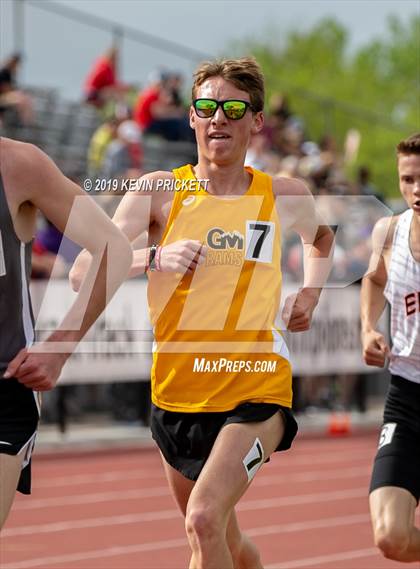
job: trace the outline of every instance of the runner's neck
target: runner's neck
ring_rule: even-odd
[[[244,195],[249,188],[252,182],[252,176],[245,169],[243,164],[230,166],[220,166],[213,164],[198,164],[192,168],[197,179],[208,179],[207,191],[211,194],[216,195]]]

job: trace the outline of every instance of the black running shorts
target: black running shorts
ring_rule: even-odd
[[[292,412],[289,408],[273,404],[259,403],[244,403],[232,410],[225,412],[184,413],[164,410],[152,404],[151,421],[152,435],[159,447],[167,463],[189,479],[196,481],[211,451],[220,430],[225,426],[232,423],[253,422],[259,422],[267,420],[277,412],[281,410],[285,419],[285,432],[282,440],[275,451],[280,451],[289,449],[297,433],[298,427]]]
[[[0,453],[14,455],[23,454],[23,467],[17,489],[24,494],[30,494],[31,488],[31,455],[35,441],[39,417],[39,413],[36,400],[37,394],[20,383],[15,379],[5,379],[0,376]]]
[[[398,376],[391,376],[391,381],[385,404],[384,415],[384,423],[381,431],[377,454],[375,459],[370,488],[370,492],[380,487],[395,486],[408,490],[418,502],[420,497],[420,385]]]

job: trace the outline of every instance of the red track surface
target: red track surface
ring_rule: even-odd
[[[34,460],[34,488],[32,497],[18,496],[2,537],[0,564],[2,569],[43,568],[66,569],[185,569],[188,565],[189,551],[184,532],[183,521],[169,493],[158,454],[154,449],[135,452],[117,453],[70,458]],[[370,436],[328,439],[301,439],[296,442],[292,451],[275,455],[269,464],[265,465],[238,506],[241,525],[260,547],[265,569],[321,568],[326,569],[391,569],[408,565],[387,561],[373,547],[368,511],[367,491],[371,464],[377,437]]]

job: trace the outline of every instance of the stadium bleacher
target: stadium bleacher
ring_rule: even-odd
[[[95,109],[83,103],[65,101],[58,95],[57,90],[50,88],[29,87],[25,89],[32,98],[36,119],[35,124],[30,126],[22,126],[17,119],[16,114],[12,111],[5,113],[3,123],[0,127],[0,135],[35,144],[44,150],[57,164],[64,173],[73,179],[81,180],[87,175],[87,153],[89,142],[93,133],[102,120]],[[194,144],[186,142],[170,142],[155,136],[144,137],[143,143],[144,157],[144,171],[149,172],[155,170],[170,170],[182,163],[196,161],[196,149]]]

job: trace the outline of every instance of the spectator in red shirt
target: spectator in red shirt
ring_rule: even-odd
[[[172,85],[173,81],[172,75],[160,72],[154,72],[150,77],[148,87],[139,94],[134,110],[134,119],[140,127],[144,134],[154,134],[159,135],[168,140],[193,140],[193,133],[189,126],[187,114],[185,110],[174,97],[174,93]]]
[[[152,108],[155,103],[159,101],[164,80],[164,73],[153,72],[149,78],[149,85],[144,90],[140,92],[134,108],[133,117],[143,132],[147,130],[147,129],[153,121],[153,117]]]
[[[102,56],[95,62],[86,79],[84,89],[86,102],[90,103],[98,108],[102,108],[107,101],[111,99],[118,99],[125,89],[123,85],[118,82],[117,77],[117,68],[118,50],[114,45]]]

